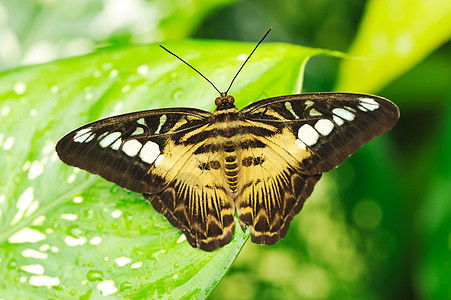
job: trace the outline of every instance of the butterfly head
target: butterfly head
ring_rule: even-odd
[[[234,103],[235,101],[234,97],[230,95],[227,95],[227,93],[223,92],[219,98],[218,96],[215,100],[216,110],[220,110],[227,109],[235,107]]]

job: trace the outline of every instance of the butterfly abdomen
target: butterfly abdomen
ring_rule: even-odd
[[[225,174],[227,181],[228,184],[233,194],[237,191],[238,179],[238,162],[237,157],[235,152],[226,152],[225,150],[225,155],[224,164]]]
[[[241,122],[238,118],[238,109],[235,107],[231,107],[226,109],[217,109],[213,115],[215,131],[215,135],[218,143],[221,145],[224,167],[224,174],[228,185],[232,193],[236,193],[238,184],[239,163],[237,148],[237,140],[239,140],[241,135],[240,130]]]

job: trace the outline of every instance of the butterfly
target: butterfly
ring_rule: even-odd
[[[233,97],[228,92],[239,72],[271,29],[270,29],[255,47],[231,82],[226,92],[220,92],[208,79],[182,59],[162,46],[167,51],[181,60],[207,80],[221,95],[215,99],[216,108],[213,113],[193,108],[174,108],[140,111],[107,118],[84,125],[65,135],[56,145],[56,151],[62,162],[101,176],[131,191],[143,194],[156,211],[164,215],[170,223],[182,232],[191,246],[207,251],[212,251],[224,246],[232,240],[235,228],[234,215],[238,216],[239,224],[243,231],[249,228],[252,242],[269,245],[274,244],[285,236],[293,218],[301,209],[323,173],[334,169],[370,140],[392,128],[400,116],[396,105],[381,97],[364,94],[342,93],[311,93],[281,96],[257,101],[240,110],[235,106]]]

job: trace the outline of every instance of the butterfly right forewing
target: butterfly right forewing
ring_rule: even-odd
[[[303,174],[312,175],[327,172],[335,168],[362,146],[377,136],[392,128],[399,117],[399,110],[393,103],[381,97],[363,94],[343,93],[313,93],[309,94],[292,95],[271,98],[253,103],[241,110],[245,118],[257,125],[277,127],[280,131],[285,130],[294,137],[291,141],[284,144],[282,148],[291,149],[298,154],[290,155],[299,158],[300,169]],[[293,148],[295,141],[298,148]]]

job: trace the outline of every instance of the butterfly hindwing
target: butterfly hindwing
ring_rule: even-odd
[[[253,148],[245,148],[241,150],[242,157],[240,181],[236,205],[241,227],[249,226],[251,234],[251,239],[254,243],[270,245],[275,243],[284,237],[294,216],[301,210],[305,201],[311,194],[315,185],[322,175],[309,176],[300,173],[295,158],[291,155],[296,155],[296,152],[280,146],[276,142],[281,143],[283,139],[295,140],[288,134],[277,136],[277,141],[247,132],[248,137],[260,142],[265,147]]]
[[[289,132],[296,138],[286,143],[284,147],[296,144],[298,148],[293,156],[299,159],[302,174],[313,175],[329,171],[338,166],[347,158],[365,144],[375,137],[392,128],[399,117],[399,110],[393,103],[383,98],[370,95],[346,93],[313,93],[307,94],[293,95],[271,98],[256,102],[244,108],[241,112],[246,119],[262,127],[274,126],[278,133]]]
[[[152,204],[155,209],[166,216],[170,223],[182,231],[191,245],[202,250],[211,251],[228,244],[232,239],[235,226],[234,219],[235,205],[223,175],[223,162],[220,147],[215,147],[215,139],[211,124],[193,131],[186,135],[181,137],[180,142],[185,144],[184,152],[169,172],[170,183],[161,193],[144,195]],[[190,144],[185,142],[192,138]]]

